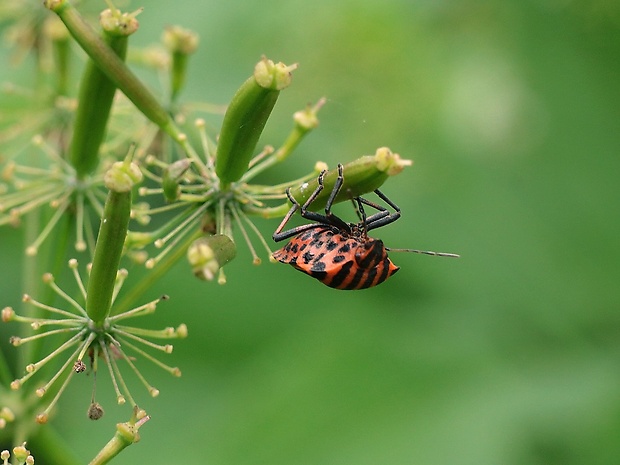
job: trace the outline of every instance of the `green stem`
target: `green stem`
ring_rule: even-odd
[[[284,203],[276,207],[261,208],[250,205],[244,206],[244,212],[253,215],[259,216],[267,219],[280,218],[284,216],[289,211],[291,207],[291,203]]]
[[[167,133],[177,142],[184,138],[166,110],[140,81],[82,17],[68,0],[45,0],[45,5],[59,16],[73,37],[89,56],[105,74],[134,104],[143,114]]]
[[[119,192],[110,189],[106,202],[99,232],[91,271],[88,283],[86,303],[86,311],[96,326],[100,327],[109,313],[118,269],[129,222],[131,206],[131,191]]]
[[[95,458],[91,461],[89,465],[103,465],[108,463],[124,449],[140,440],[139,429],[150,417],[144,412],[135,407],[132,417],[128,422],[116,424],[116,432],[112,439],[102,448]]]
[[[262,162],[251,168],[242,176],[241,181],[245,182],[249,181],[261,172],[265,171],[288,157],[293,150],[298,146],[307,131],[303,131],[296,127],[290,134],[282,146],[274,153],[268,157]]]
[[[190,57],[184,53],[176,52],[172,54],[171,89],[171,95],[170,99],[173,104],[176,100],[180,92],[184,85],[185,81],[187,65]]]
[[[92,173],[99,163],[99,149],[104,137],[116,87],[112,81],[105,75],[92,59],[87,62],[81,82],[78,100],[79,104],[76,113],[73,136],[69,151],[69,159],[77,174],[78,178],[82,178],[86,175]],[[128,36],[120,36],[104,33],[104,40],[110,48],[123,61],[126,55],[128,40]]]
[[[69,78],[70,41],[65,27],[59,22],[55,22],[48,28],[52,29],[52,38],[56,68],[55,66],[57,79],[56,90],[57,95],[68,96]]]
[[[163,41],[170,52],[172,60],[171,67],[171,90],[170,101],[171,105],[175,104],[178,96],[185,83],[189,55],[196,51],[198,44],[198,35],[191,31],[177,26],[170,26],[165,29],[163,36]]]

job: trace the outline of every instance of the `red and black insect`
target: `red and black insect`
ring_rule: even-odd
[[[361,197],[352,198],[360,217],[360,223],[348,223],[331,212],[332,205],[344,182],[343,167],[338,164],[338,177],[326,203],[325,215],[307,210],[323,189],[324,170],[319,176],[317,188],[301,206],[287,190],[287,195],[293,205],[273,235],[274,241],[278,242],[292,237],[291,241],[283,248],[273,253],[273,257],[280,262],[290,264],[296,269],[317,279],[329,287],[346,290],[364,289],[381,284],[400,269],[389,258],[387,253],[390,249],[385,247],[382,241],[368,236],[368,231],[391,223],[400,218],[400,209],[379,190],[375,190],[376,195],[389,205],[395,212],[391,213],[388,209]],[[283,228],[298,209],[302,217],[315,222],[296,227],[283,232]],[[379,211],[367,218],[364,210],[364,204]],[[456,255],[407,249],[412,252],[434,255],[451,256]]]

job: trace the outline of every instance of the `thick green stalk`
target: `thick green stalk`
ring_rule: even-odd
[[[69,160],[80,178],[93,172],[99,163],[99,149],[104,138],[116,88],[115,84],[99,67],[93,59],[88,59],[80,84],[79,97],[74,126],[73,136],[69,150]],[[128,37],[138,29],[138,23],[134,14],[123,14],[119,10],[107,9],[100,15],[100,23],[103,31],[102,38],[112,51],[123,61],[126,57]]]
[[[152,94],[100,37],[67,0],[45,0],[44,4],[58,15],[74,38],[89,56],[106,75],[136,106],[144,115],[156,124],[177,141],[183,139],[180,132],[165,109]]]
[[[142,175],[138,167],[127,160],[115,163],[105,175],[105,184],[110,190],[106,201],[95,248],[94,257],[88,283],[86,302],[86,312],[93,321],[94,325],[98,327],[102,326],[110,311],[117,273],[128,228],[131,208],[131,190],[134,185],[141,180]]]
[[[79,177],[92,173],[99,163],[99,149],[104,137],[116,87],[112,81],[103,73],[93,60],[89,60],[86,65],[80,87],[78,105],[74,126],[74,130],[69,152],[69,160]],[[116,37],[105,33],[105,40],[110,47],[121,59],[125,58],[127,47],[127,37]]]
[[[57,95],[68,96],[69,78],[70,42],[70,36],[66,28],[58,18],[50,16],[44,24],[46,37],[50,39],[53,45],[54,52],[56,79],[57,79],[56,90]]]
[[[296,66],[289,67],[281,63],[275,64],[270,60],[263,58],[256,66],[253,75],[243,83],[233,97],[224,117],[217,147],[216,162],[216,173],[224,186],[240,179],[247,170],[260,136],[275,104],[281,90],[290,84],[290,73]]]
[[[131,191],[125,192],[109,191],[104,210],[104,214],[102,218],[91,271],[88,284],[86,306],[86,310],[89,316],[94,322],[96,326],[100,326],[108,314],[111,306],[112,296],[125,238],[127,233],[131,207]]]
[[[108,463],[124,449],[140,440],[139,428],[151,418],[144,411],[135,407],[131,418],[128,422],[116,424],[116,432],[112,439],[107,443],[90,463],[90,465],[103,465]]]

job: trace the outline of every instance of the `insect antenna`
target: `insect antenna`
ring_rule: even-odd
[[[391,248],[385,247],[386,250],[392,252],[408,252],[435,256],[455,258],[459,258],[460,256],[459,254],[430,251],[420,250],[415,249],[395,248]]]

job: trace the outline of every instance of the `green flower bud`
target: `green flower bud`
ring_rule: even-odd
[[[162,39],[167,49],[172,53],[181,53],[187,55],[194,53],[198,46],[199,40],[198,35],[192,31],[178,26],[169,26],[164,31]]]
[[[236,248],[234,243],[227,235],[216,234],[216,235],[204,237],[198,239],[192,243],[187,252],[187,257],[194,273],[199,278],[205,280],[212,280],[215,276],[219,269],[234,258],[236,254]]]
[[[135,163],[126,161],[120,161],[114,163],[110,169],[104,174],[104,184],[109,189],[116,192],[128,192],[137,184],[142,180],[143,175],[139,168]]]
[[[253,76],[260,87],[271,90],[281,90],[289,86],[291,82],[291,73],[297,66],[296,64],[288,66],[281,62],[276,64],[264,56],[257,64],[255,67]]]
[[[308,131],[313,129],[317,127],[319,122],[317,115],[320,108],[325,104],[326,100],[325,98],[321,98],[315,105],[309,105],[303,110],[298,111],[294,113],[293,118],[296,126],[299,130],[304,131]]]
[[[13,448],[13,452],[15,459],[16,459],[21,462],[25,461],[28,456],[30,455],[30,451],[25,447],[25,443],[21,446],[17,446]]]
[[[136,17],[142,10],[142,8],[132,13],[123,13],[119,10],[115,9],[105,9],[100,16],[100,23],[104,31],[108,34],[114,36],[129,36],[138,30],[139,24]]]
[[[297,65],[287,66],[281,63],[275,64],[270,60],[263,58],[256,66],[253,75],[238,90],[234,96],[225,114],[218,142],[216,161],[216,172],[221,181],[225,184],[239,180],[246,171],[260,136],[281,91],[291,83],[291,71],[295,69]]]
[[[66,0],[45,0],[44,2],[44,6],[58,14],[66,7],[67,7],[68,3]]]

